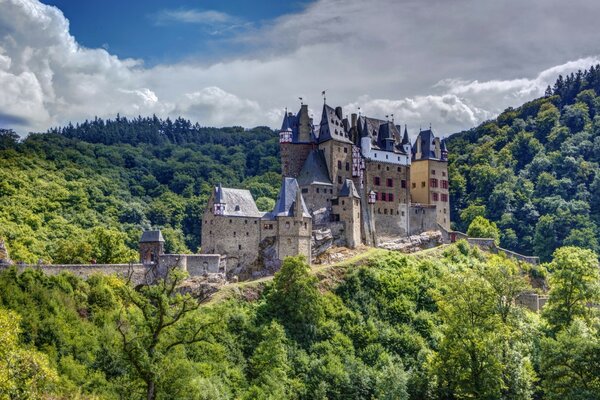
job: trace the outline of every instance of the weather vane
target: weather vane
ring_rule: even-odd
[[[298,97],[298,98],[300,101],[301,105],[303,105],[303,98],[302,97]]]
[[[325,90],[323,90],[322,93],[323,99],[325,104],[326,102],[326,93],[327,89]]]

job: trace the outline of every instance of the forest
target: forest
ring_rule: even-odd
[[[85,281],[67,273],[51,277],[32,269],[17,274],[15,267],[0,272],[0,399],[349,399],[541,399],[586,400],[600,398],[600,309],[588,305],[600,302],[598,256],[589,250],[565,246],[554,251],[551,263],[540,266],[518,265],[503,256],[486,254],[462,241],[420,257],[377,249],[363,262],[347,263],[317,277],[301,257],[288,258],[273,280],[266,282],[256,301],[234,296],[201,305],[188,294],[181,294],[175,289],[184,276],[175,269],[155,285],[134,288],[115,276],[97,275]],[[517,294],[533,290],[530,284],[549,279],[549,300],[540,315],[516,304]]]
[[[501,246],[525,254],[538,256],[547,262],[556,248],[563,246],[578,246],[598,252],[600,236],[600,107],[600,64],[566,77],[559,76],[553,87],[548,87],[545,96],[513,109],[509,108],[496,118],[470,130],[455,134],[448,138],[450,165],[451,217],[456,229],[465,231],[478,215],[487,219],[497,226]]]
[[[241,128],[201,128],[181,119],[175,121],[144,118],[130,120],[118,117],[114,120],[103,121],[99,119],[41,134],[31,134],[20,141],[14,132],[7,130],[0,132],[0,238],[6,239],[12,260],[25,262],[86,263],[95,260],[100,263],[125,262],[137,259],[137,245],[142,229],[160,227],[165,237],[167,251],[178,253],[197,252],[200,242],[200,219],[213,185],[221,184],[250,189],[262,210],[271,210],[280,186],[280,172],[277,135],[270,128],[260,127],[248,130]]]

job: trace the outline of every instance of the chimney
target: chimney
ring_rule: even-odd
[[[339,106],[335,108],[335,113],[339,120],[342,120],[343,118],[342,107]]]
[[[357,124],[357,115],[356,113],[352,113],[351,116],[351,126],[352,128],[356,128]]]

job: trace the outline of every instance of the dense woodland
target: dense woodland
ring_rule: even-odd
[[[262,209],[271,210],[280,185],[277,135],[267,127],[245,130],[241,128],[201,128],[181,119],[174,123],[153,118],[130,120],[118,118],[110,121],[96,120],[42,134],[31,134],[21,142],[10,130],[0,134],[0,236],[6,239],[13,260],[35,263],[39,260],[57,263],[122,262],[136,259],[137,242],[143,228],[161,227],[166,240],[166,250],[173,252],[196,252],[200,243],[200,218],[213,185],[218,183],[250,189]]]
[[[200,306],[188,295],[176,295],[173,289],[183,277],[176,271],[158,285],[134,289],[115,277],[97,276],[85,281],[66,274],[50,277],[32,269],[18,275],[14,269],[0,272],[0,398],[171,399],[539,399],[584,400],[600,398],[600,327],[599,310],[586,305],[600,301],[597,255],[588,250],[567,247],[555,251],[552,263],[523,271],[511,261],[499,256],[489,256],[460,242],[426,258],[379,251],[363,266],[336,267],[320,283],[301,258],[289,258],[255,302],[233,299]],[[516,294],[531,289],[528,282],[546,276],[550,272],[550,299],[541,315],[514,304]]]
[[[537,255],[547,261],[555,249],[564,245],[575,245],[598,251],[600,236],[600,95],[600,65],[565,77],[560,76],[553,87],[548,87],[545,97],[529,102],[516,109],[509,108],[497,118],[470,130],[453,135],[449,138],[452,217],[458,229],[465,230],[477,216],[482,216],[498,225],[501,246],[527,254]]]

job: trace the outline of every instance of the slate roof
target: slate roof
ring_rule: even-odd
[[[150,231],[144,231],[141,236],[140,243],[151,242],[163,242],[165,241],[160,230],[154,230]]]
[[[219,186],[215,187],[215,203],[225,203],[225,209],[223,215],[228,216],[251,217],[261,217],[264,213],[259,211],[253,198],[250,191],[243,189],[223,188],[219,183]]]
[[[285,114],[282,122],[282,126],[280,131],[292,131],[292,143],[302,143],[299,141],[300,133],[300,116],[302,112],[308,113],[307,107],[303,106],[296,115],[290,112]],[[310,138],[311,142],[316,142],[316,138],[314,130],[314,127],[311,127]]]
[[[299,186],[305,186],[313,184],[326,185],[332,186],[332,184],[327,167],[323,150],[313,149],[308,155],[301,170],[297,179]]]
[[[410,142],[407,130],[407,126],[405,125],[404,133],[403,136],[402,140],[401,145],[410,144]]]
[[[417,142],[420,141],[421,143],[421,155],[420,160],[429,159],[436,159],[435,154],[435,147],[434,142],[435,136],[431,129],[420,131],[418,135],[412,148],[412,156],[414,160],[417,152]]]
[[[343,142],[353,144],[350,139],[348,130],[346,128],[347,124],[344,124],[343,118],[341,118],[336,114],[335,109],[324,103],[319,131],[318,141],[321,143],[330,140],[337,140]]]
[[[294,212],[297,194],[300,189],[297,180],[294,178],[285,177],[283,180],[276,204],[273,210],[268,217],[287,216],[294,216]],[[303,212],[303,217],[311,217],[301,194],[300,195],[301,204]]]
[[[353,181],[349,179],[346,179],[340,191],[338,196],[341,197],[351,197],[360,198]]]
[[[373,118],[361,116],[358,120],[358,127],[361,137],[370,137],[372,148],[376,150],[382,150],[402,154],[407,154],[399,142],[401,135],[401,131],[400,126],[395,125],[391,122]]]

